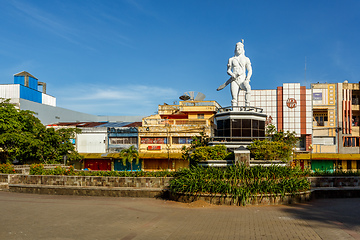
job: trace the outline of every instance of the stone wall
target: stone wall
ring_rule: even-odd
[[[8,183],[9,179],[8,181],[9,176],[12,176],[8,174],[0,174],[0,183]]]
[[[359,187],[360,179],[360,177],[352,176],[338,176],[330,177],[323,176],[319,177],[308,177],[311,183],[311,188],[316,188],[335,187]]]
[[[14,192],[45,194],[72,195],[98,196],[119,197],[163,197],[168,198],[166,189],[168,189],[169,183],[172,178],[142,177],[117,177],[85,176],[31,175],[9,174],[0,174],[0,190],[6,190]],[[360,197],[360,177],[309,177],[311,184],[311,197],[309,191],[298,195],[282,197],[276,196],[254,196],[249,204],[283,204],[306,201],[312,197],[317,198]],[[171,199],[185,202],[199,200],[203,200],[208,201],[214,204],[239,204],[232,202],[231,198],[219,196],[215,196],[195,195],[174,194]]]
[[[65,186],[88,187],[103,187],[114,188],[118,187],[139,188],[157,188],[163,189],[167,187],[171,178],[144,177],[135,178],[131,177],[114,177],[92,176],[72,176],[50,175],[36,175],[4,174],[0,174],[0,181],[5,182],[5,177],[8,184],[37,185]]]
[[[90,187],[121,187],[144,188],[159,188],[163,189],[169,186],[170,177],[165,178],[157,177],[115,177],[93,176],[73,176],[51,175],[32,175],[10,174],[0,174],[0,183],[16,184],[35,185],[69,186]],[[332,177],[321,176],[317,177],[308,177],[311,183],[311,188],[338,187],[360,187],[360,177],[348,176],[336,176]]]
[[[195,194],[173,193],[169,193],[169,198],[172,200],[181,202],[188,203],[195,201],[200,200],[207,202],[211,204],[220,205],[233,205],[237,206],[246,205],[274,205],[289,204],[305,202],[311,200],[311,191],[307,191],[305,192],[301,192],[293,194],[285,194],[283,197],[279,194],[275,195],[276,194],[266,194],[250,196],[244,203],[240,202],[231,196],[224,196],[220,194]]]

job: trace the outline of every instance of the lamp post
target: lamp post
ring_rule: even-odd
[[[66,166],[67,156],[68,155],[64,155],[63,158],[64,162],[64,166]]]

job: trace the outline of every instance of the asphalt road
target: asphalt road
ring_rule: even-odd
[[[360,239],[360,198],[346,199],[327,199],[315,200],[309,203],[284,206],[251,206],[247,207],[225,206],[215,206],[202,202],[187,204],[156,199],[136,198],[115,198],[26,194],[5,192],[0,192],[0,239],[121,239],[125,240],[138,239],[295,239]]]

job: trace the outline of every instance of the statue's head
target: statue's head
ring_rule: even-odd
[[[236,45],[235,51],[233,52],[235,52],[235,56],[237,56],[241,54],[244,54],[245,50],[244,52],[244,46],[243,42],[238,42]]]

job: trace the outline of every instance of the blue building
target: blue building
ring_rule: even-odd
[[[14,75],[14,83],[10,84],[0,84],[0,98],[6,99],[10,99],[10,102],[22,110],[29,110],[34,112],[36,117],[45,125],[61,122],[127,122],[141,121],[144,116],[99,116],[75,111],[59,107],[56,106],[56,98],[47,94],[46,91],[46,84],[39,81],[36,77],[25,71],[23,71]]]

